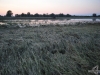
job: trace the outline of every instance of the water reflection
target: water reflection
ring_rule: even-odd
[[[6,20],[0,21],[0,25],[5,24],[9,24],[14,25],[14,24],[18,25],[22,25],[33,26],[48,25],[67,25],[72,24],[70,25],[74,24],[73,25],[79,22],[84,23],[88,23],[86,22],[90,23],[99,22],[100,24],[100,19],[96,19],[94,18],[92,19],[53,19],[39,20],[23,20],[19,19],[13,20]]]
[[[96,19],[94,18],[91,20],[96,21]]]
[[[67,21],[72,19],[66,19]]]

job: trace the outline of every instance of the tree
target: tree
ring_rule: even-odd
[[[8,10],[6,14],[7,17],[11,17],[13,14],[11,10]]]
[[[71,17],[71,15],[69,14],[67,14],[66,17]]]
[[[65,14],[61,13],[60,12],[59,17],[64,17],[64,15]]]
[[[94,14],[91,16],[96,17],[96,13],[92,13]]]
[[[34,13],[34,17],[39,17],[39,14],[37,12],[35,15]]]
[[[30,12],[27,12],[27,17],[30,17]]]
[[[2,16],[0,15],[0,17],[4,17]]]
[[[43,17],[46,17],[46,14],[43,14]]]
[[[50,16],[51,17],[54,19],[56,18],[55,14],[53,13],[51,13]]]
[[[19,14],[15,14],[15,17],[20,17],[20,15]]]
[[[25,14],[23,13],[22,12],[21,17],[25,17]]]

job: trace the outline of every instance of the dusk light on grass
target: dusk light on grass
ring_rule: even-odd
[[[100,63],[100,0],[0,0],[0,75],[100,75],[99,69]]]

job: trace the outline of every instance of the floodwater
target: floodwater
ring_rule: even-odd
[[[0,25],[17,25],[22,26],[20,25],[25,26],[34,26],[47,25],[74,25],[78,23],[100,23],[100,19],[48,19],[44,20],[46,19],[40,20],[33,20],[35,19],[31,20],[27,19],[28,20],[15,19],[17,20],[0,20]]]

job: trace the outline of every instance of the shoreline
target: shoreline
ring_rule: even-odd
[[[58,17],[54,18],[50,17],[0,17],[0,20],[9,20],[22,19],[100,19],[100,17]]]

